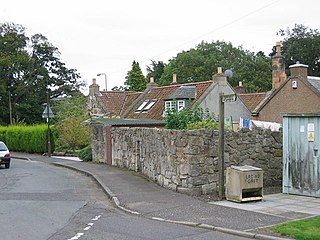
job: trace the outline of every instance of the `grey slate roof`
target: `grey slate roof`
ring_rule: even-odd
[[[167,98],[164,100],[175,99],[195,99],[196,95],[196,86],[181,86],[172,94]]]
[[[320,77],[308,76],[307,78],[309,83],[320,93]]]

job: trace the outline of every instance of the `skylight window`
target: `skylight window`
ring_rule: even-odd
[[[138,108],[135,112],[135,113],[139,113],[147,111],[151,109],[157,101],[157,99],[153,99],[149,100],[145,100]]]

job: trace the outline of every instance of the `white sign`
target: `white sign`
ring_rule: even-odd
[[[229,94],[227,95],[222,95],[222,102],[232,102],[236,101],[237,97],[236,94]]]
[[[308,132],[314,132],[314,124],[312,123],[308,123],[308,128],[307,126]]]

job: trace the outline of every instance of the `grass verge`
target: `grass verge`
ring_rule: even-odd
[[[312,218],[291,222],[275,226],[272,229],[272,231],[279,233],[284,236],[292,237],[293,238],[299,240],[319,240],[320,238],[320,217],[314,217],[316,218]]]

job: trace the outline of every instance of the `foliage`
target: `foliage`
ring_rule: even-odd
[[[89,128],[90,126],[85,125],[84,122],[88,117],[88,114],[85,109],[86,98],[82,93],[77,93],[72,96],[68,98],[65,98],[57,103],[55,106],[56,115],[55,122],[56,120],[57,138],[58,144],[60,148],[71,148],[73,152],[77,149],[89,144],[90,129]]]
[[[84,161],[92,161],[92,149],[90,145],[89,145],[84,148],[80,150],[79,154],[79,158]]]
[[[237,86],[240,80],[246,87],[248,92],[267,91],[271,89],[271,76],[272,70],[270,57],[265,56],[263,52],[259,52],[256,54],[242,49],[241,47],[237,48],[233,47],[231,43],[220,41],[209,43],[203,41],[198,45],[188,51],[184,51],[180,53],[175,57],[164,67],[164,71],[158,83],[161,85],[169,85],[172,80],[172,75],[177,73],[177,81],[180,83],[206,81],[212,79],[212,75],[216,72],[218,67],[222,67],[224,69],[232,69],[233,73],[233,77],[228,80],[232,86]]]
[[[149,79],[151,78],[149,77],[153,77],[155,82],[158,83],[161,77],[164,72],[164,70],[165,64],[161,61],[156,62],[155,60],[151,60],[151,64],[149,65],[147,65],[147,74],[146,78]]]
[[[69,146],[73,151],[74,153],[77,148],[80,148],[88,144],[90,139],[89,138],[90,134],[89,129],[88,127],[82,124],[85,119],[84,117],[69,117],[60,122],[58,126],[57,126],[59,138],[59,142],[62,144]]]
[[[7,127],[0,127],[0,140],[5,141],[8,147],[11,151],[15,151],[33,153],[43,153],[47,152],[48,133],[47,130],[48,130],[47,125],[44,124],[40,125],[31,125],[33,126],[18,125]],[[52,152],[55,147],[55,142],[52,136],[51,140]]]
[[[116,86],[111,89],[113,91],[129,91],[128,87],[126,86]]]
[[[190,123],[187,124],[187,129],[189,130],[202,129],[206,129],[217,130],[219,127],[219,123],[214,121],[213,119],[211,120],[203,120],[198,122]]]
[[[131,91],[144,91],[146,88],[147,83],[146,79],[143,74],[140,67],[139,63],[135,61],[133,61],[132,65],[132,69],[127,73],[125,85],[127,85],[130,92]]]
[[[188,125],[191,129],[195,129],[200,127],[201,125],[204,126],[207,124],[208,126],[213,125],[214,119],[214,117],[210,114],[208,110],[204,111],[201,107],[197,106],[195,108],[191,108],[180,110],[182,111],[177,111],[176,109],[172,109],[166,112],[166,116],[165,121],[166,122],[165,127],[169,129],[174,129],[179,130],[188,129]]]
[[[282,54],[286,61],[286,66],[288,71],[290,65],[294,64],[298,61],[301,63],[309,65],[308,71],[308,75],[315,76],[320,76],[320,33],[318,29],[311,29],[301,24],[297,24],[290,30],[288,27],[286,30],[280,29],[278,34],[283,37],[282,48]]]
[[[10,124],[9,103],[9,99],[11,100],[12,114],[13,118],[24,120],[26,124],[41,123],[43,108],[42,104],[46,103],[47,84],[51,99],[63,96],[69,95],[74,92],[78,92],[83,83],[77,81],[80,76],[75,69],[68,69],[60,59],[60,54],[57,48],[48,42],[47,38],[40,34],[36,34],[30,37],[27,37],[23,26],[10,23],[0,24],[0,99],[1,103],[0,108],[0,124],[5,125]],[[44,79],[38,79],[36,75],[42,75]]]
[[[313,218],[297,221],[291,222],[284,224],[278,225],[272,228],[272,230],[286,236],[293,237],[294,239],[301,240],[313,240],[320,239],[320,217],[315,217],[317,218]]]

